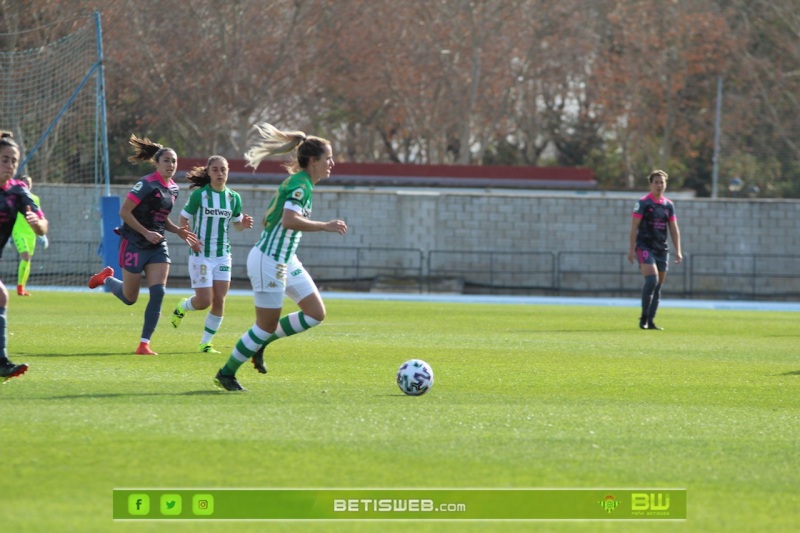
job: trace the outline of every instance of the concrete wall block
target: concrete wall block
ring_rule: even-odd
[[[350,229],[344,237],[322,232],[306,233],[303,245],[332,247],[317,257],[330,262],[343,255],[338,248],[383,247],[422,249],[427,253],[435,250],[577,252],[580,270],[610,270],[619,256],[626,257],[633,199],[578,196],[540,196],[521,192],[492,194],[480,191],[473,194],[457,191],[331,190],[322,185],[315,190],[313,216],[315,220],[344,219]],[[783,255],[800,251],[800,202],[792,200],[691,199],[676,201],[684,251],[698,261],[697,268],[708,273],[708,279],[697,279],[695,283],[718,287],[732,282],[712,279],[723,275],[740,276],[743,266],[732,259],[723,261],[708,254]],[[89,242],[96,249],[100,236],[100,220],[93,186],[63,185],[37,185],[36,189],[51,224],[50,242]],[[275,190],[274,186],[232,186],[242,195],[245,212],[257,219],[256,228],[230,234],[235,251],[234,271],[243,264],[246,255],[261,233],[260,221]],[[410,261],[403,255],[372,255],[372,260],[381,261],[390,267],[407,265]],[[174,271],[177,275],[185,265],[185,256],[177,253],[182,245],[174,235],[168,235],[170,244],[174,244]],[[176,222],[178,212],[188,198],[188,189],[182,189],[172,219]],[[112,186],[112,193],[124,198],[131,186]],[[588,283],[606,284],[608,275],[598,272]],[[511,261],[501,265],[513,273],[519,264]],[[464,254],[453,259],[454,263],[464,264]],[[595,256],[593,252],[609,253],[611,257]]]

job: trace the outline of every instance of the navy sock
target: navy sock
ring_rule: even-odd
[[[160,317],[162,304],[166,292],[164,284],[158,284],[150,287],[150,298],[146,307],[144,315],[144,323],[142,333],[142,339],[150,339],[156,327]]]
[[[660,302],[660,295],[662,284],[658,283],[655,287],[653,293],[652,299],[647,316],[649,322],[653,322]]]
[[[106,286],[110,288],[110,292],[120,300],[126,305],[131,305],[134,303],[127,299],[124,295],[123,290],[123,282],[116,278],[112,277],[108,277],[104,282]]]
[[[652,303],[654,290],[657,284],[657,275],[649,275],[645,277],[645,282],[642,291],[641,299],[642,313],[641,317],[646,319],[649,315],[649,311]]]
[[[0,307],[0,359],[7,359],[7,322],[6,318],[7,314],[7,309],[4,307]]]

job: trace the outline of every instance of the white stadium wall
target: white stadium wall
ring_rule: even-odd
[[[569,192],[540,194],[517,190],[482,191],[387,189],[364,190],[341,188],[332,189],[320,184],[314,192],[313,218],[320,220],[343,218],[350,228],[344,237],[327,233],[308,233],[303,236],[305,246],[314,245],[315,258],[304,254],[302,245],[299,255],[306,265],[326,262],[316,255],[332,253],[325,248],[352,247],[419,249],[426,255],[433,251],[486,251],[563,253],[562,261],[575,264],[565,278],[577,288],[603,285],[603,279],[593,275],[594,261],[618,263],[627,251],[631,212],[639,193],[627,197],[579,194]],[[740,256],[763,256],[800,255],[800,202],[792,200],[725,199],[681,199],[675,200],[685,253],[707,263],[705,271],[741,272]],[[95,189],[89,186],[39,184],[35,188],[50,221],[50,239],[100,243],[100,224],[97,206],[89,204]],[[244,211],[260,220],[275,186],[230,185],[242,195]],[[171,233],[169,239],[173,265],[172,276],[186,276],[186,264],[181,242]],[[235,250],[247,249],[257,238],[257,231],[232,232]],[[495,270],[520,270],[519,259],[512,254],[507,257],[493,257]],[[401,272],[409,258],[387,249],[383,261]],[[718,283],[737,283],[736,278],[720,281],[710,277],[695,280],[695,289],[709,283],[709,291]],[[188,196],[188,190],[182,185],[181,195],[171,217],[175,221]],[[243,271],[246,251],[234,257],[235,273]],[[124,197],[130,186],[114,186],[111,193]],[[777,269],[798,269],[794,259],[787,265],[778,264]],[[638,283],[637,270],[630,266],[631,282]],[[312,270],[314,277],[329,277],[317,267]],[[672,265],[671,275],[679,274],[682,267]]]

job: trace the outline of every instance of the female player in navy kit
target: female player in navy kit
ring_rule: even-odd
[[[113,277],[114,271],[110,265],[91,277],[88,283],[90,289],[105,284],[117,298],[127,305],[131,305],[137,301],[139,295],[142,271],[144,271],[149,289],[150,297],[144,313],[144,322],[140,342],[135,353],[142,355],[158,355],[150,347],[150,340],[159,320],[171,261],[164,231],[175,233],[191,247],[197,245],[197,237],[186,227],[179,227],[168,219],[178,195],[179,187],[172,179],[177,169],[177,156],[175,151],[146,139],[140,139],[132,135],[130,141],[135,153],[128,160],[134,163],[147,162],[155,165],[157,171],[140,179],[124,199],[119,213],[123,223],[116,231],[120,235],[119,260],[123,275],[122,281]]]
[[[639,323],[640,329],[662,330],[653,322],[660,302],[660,292],[666,277],[669,259],[668,236],[671,236],[675,249],[675,264],[681,263],[683,258],[679,231],[674,204],[664,196],[668,178],[667,173],[662,170],[654,170],[649,174],[650,192],[636,203],[633,212],[629,238],[628,260],[632,263],[637,260],[645,280],[642,292],[641,302],[642,310]]]
[[[3,131],[0,135],[0,256],[12,233],[15,223],[23,223],[17,220],[18,213],[24,213],[25,219],[38,237],[46,235],[48,228],[48,222],[30,194],[24,183],[13,179],[19,166],[20,150],[11,133]],[[27,364],[13,364],[7,356],[7,325],[6,318],[9,295],[5,286],[0,280],[0,384],[11,378],[21,375],[29,369]]]

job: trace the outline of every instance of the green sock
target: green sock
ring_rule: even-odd
[[[249,360],[258,349],[265,344],[267,340],[272,334],[263,330],[254,324],[247,332],[245,332],[236,344],[228,360],[220,370],[223,375],[230,376],[235,375],[240,366]]]
[[[235,375],[239,367],[245,362],[241,362],[235,359],[233,355],[231,355],[225,365],[220,370],[221,374],[228,376],[232,376]]]
[[[20,259],[18,271],[18,280],[17,285],[25,286],[29,278],[30,272],[30,261]]]
[[[315,319],[306,316],[302,311],[297,311],[280,318],[278,326],[275,332],[266,340],[266,345],[278,339],[301,333],[321,323]]]

